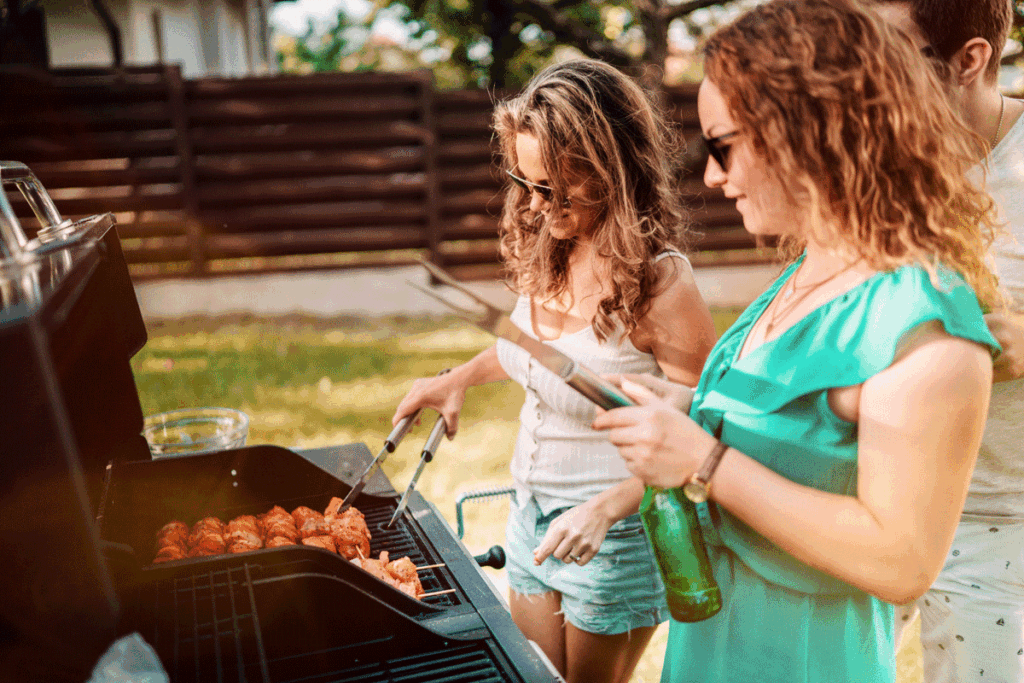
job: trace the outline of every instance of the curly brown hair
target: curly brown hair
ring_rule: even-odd
[[[940,79],[905,38],[875,16],[861,10],[853,0],[774,0],[755,8],[711,36],[704,48],[706,76],[720,89],[739,130],[780,177],[790,199],[808,202],[815,220],[810,232],[817,243],[843,246],[880,271],[918,262],[934,274],[939,263],[959,272],[974,289],[982,305],[992,309],[1003,302],[996,279],[985,263],[985,251],[995,235],[993,201],[964,175],[987,152],[985,142],[964,125],[949,104]],[[789,258],[799,254],[806,240],[784,239],[780,246]]]
[[[598,217],[591,236],[598,255],[609,260],[611,275],[611,294],[600,301],[592,327],[600,341],[609,338],[619,322],[630,335],[648,310],[660,282],[653,257],[666,250],[685,248],[688,224],[676,184],[680,145],[664,116],[636,83],[616,69],[597,60],[575,59],[548,67],[533,78],[522,93],[497,105],[492,123],[500,148],[501,169],[517,173],[516,135],[522,133],[537,137],[557,207],[576,183],[584,182],[586,196],[593,198]],[[546,218],[529,210],[529,193],[509,182],[500,222],[500,247],[511,287],[520,293],[544,299],[554,298],[568,289],[568,262],[576,240],[555,240],[543,223],[560,219],[556,216]]]

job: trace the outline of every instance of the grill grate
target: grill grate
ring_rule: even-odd
[[[447,649],[442,653],[432,653],[399,658],[328,673],[312,678],[288,679],[280,683],[340,683],[502,683],[509,680],[504,676],[491,652],[482,644]]]
[[[246,681],[270,683],[248,564],[237,567],[162,581],[148,588],[153,594],[151,600],[133,600],[133,608],[143,609],[146,604],[152,605],[152,612],[146,615],[136,615],[132,620],[140,632],[150,631],[145,637],[160,654],[171,680],[177,683],[187,683],[203,681]]]
[[[395,509],[393,505],[383,505],[361,509],[371,534],[371,555],[376,559],[381,551],[388,551],[390,559],[398,559],[407,555],[417,567],[439,563],[417,540],[417,532],[410,527],[408,521],[404,516],[399,518],[391,528],[386,526]],[[446,568],[435,568],[418,574],[425,593],[446,590],[457,587]],[[460,589],[455,592],[426,598],[422,601],[439,608],[463,604]]]

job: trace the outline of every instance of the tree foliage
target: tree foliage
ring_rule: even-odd
[[[359,70],[391,63],[432,68],[441,87],[519,87],[554,58],[574,54],[599,58],[633,73],[650,88],[660,88],[670,52],[670,30],[687,40],[700,35],[742,10],[764,0],[474,0],[376,0],[368,16],[356,18],[341,10],[334,25],[322,30],[311,25],[304,37],[279,40],[279,61],[283,71]],[[384,19],[403,24],[407,36],[402,43],[373,42],[373,26]]]
[[[582,55],[598,58],[627,70],[653,91],[664,83],[667,70],[670,81],[680,80],[680,72],[697,79],[701,75],[694,59],[673,52],[673,43],[693,45],[714,28],[763,0],[373,0],[369,13],[356,16],[341,8],[334,23],[322,28],[310,24],[305,34],[298,38],[283,37],[278,40],[278,59],[282,71],[293,72],[432,69],[438,88],[516,88],[526,83],[543,66],[563,56]],[[1010,37],[1024,45],[1024,0],[1014,0],[1014,25]],[[384,24],[401,27],[402,35],[397,39],[384,38],[378,29]],[[1003,62],[1023,66],[1024,52],[1008,54]]]
[[[700,10],[740,4],[751,5],[760,0],[688,0],[670,3],[665,0],[439,0],[378,0],[408,8],[412,18],[434,30],[454,48],[450,58],[465,70],[471,82],[492,87],[514,87],[526,83],[537,69],[561,52],[568,51],[599,59],[631,71],[652,88],[660,85],[669,51],[669,28],[673,21],[684,20]]]

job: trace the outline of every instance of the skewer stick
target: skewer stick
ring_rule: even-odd
[[[426,565],[425,566],[417,567],[417,571],[421,571],[429,569],[439,568],[447,566],[443,562],[438,564]]]
[[[446,590],[436,591],[428,593],[424,593],[424,594],[420,596],[421,599],[455,592],[457,589],[448,589]]]

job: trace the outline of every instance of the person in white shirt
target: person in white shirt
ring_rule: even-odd
[[[905,627],[920,611],[925,683],[1024,681],[1024,447],[1020,436],[1024,435],[1024,361],[1020,348],[1024,342],[1024,146],[1024,102],[1001,95],[997,81],[998,67],[1012,19],[1011,0],[875,0],[876,10],[891,23],[902,29],[945,78],[950,95],[965,121],[988,145],[989,155],[973,170],[994,199],[1005,228],[990,250],[1002,288],[1008,293],[1017,310],[992,312],[985,318],[1004,350],[994,363],[995,379],[985,433],[958,530],[942,572],[930,591],[912,606],[897,613],[897,627]]]
[[[508,187],[501,219],[501,251],[512,288],[520,295],[511,320],[522,329],[599,374],[650,373],[693,386],[716,339],[711,317],[695,286],[689,262],[679,251],[687,239],[687,224],[675,181],[677,141],[638,84],[605,63],[581,59],[554,65],[537,74],[521,94],[496,106],[494,126]],[[668,618],[664,588],[637,512],[645,487],[627,470],[615,447],[590,427],[596,407],[513,344],[502,341],[445,375],[417,380],[394,414],[394,423],[421,407],[435,408],[446,420],[449,437],[455,434],[467,387],[511,377],[527,390],[511,467],[516,494],[507,528],[510,607],[514,621],[543,651],[570,683],[627,682],[657,625]]]

